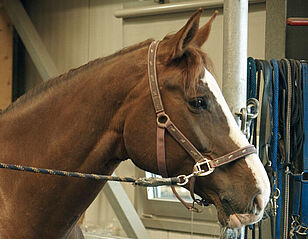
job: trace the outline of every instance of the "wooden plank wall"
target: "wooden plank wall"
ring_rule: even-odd
[[[12,99],[12,69],[13,47],[13,28],[7,15],[1,3],[0,5],[0,109],[5,109],[10,103]]]

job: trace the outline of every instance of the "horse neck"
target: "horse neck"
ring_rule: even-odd
[[[140,77],[146,74],[146,67],[140,72],[131,60],[132,54],[118,59],[112,59],[102,65],[89,66],[85,71],[75,74],[72,78],[53,87],[25,102],[18,104],[0,117],[0,144],[2,148],[0,152],[0,161],[30,166],[92,173],[111,174],[120,162],[127,157],[122,138],[123,126],[125,119],[125,102],[130,92],[138,83]],[[33,196],[25,192],[32,190],[31,185],[36,185],[38,191],[42,188],[50,188],[41,192],[35,207],[30,206],[29,210],[33,213],[32,224],[38,224],[45,220],[49,221],[48,226],[59,225],[59,217],[65,226],[61,228],[62,232],[68,229],[75,221],[82,211],[86,209],[102,187],[103,183],[84,181],[73,181],[74,179],[65,179],[54,176],[33,176],[33,174],[13,174],[10,172],[1,174],[4,179],[0,181],[1,195],[11,195],[9,199],[0,197],[0,201],[22,206],[24,201],[31,201]],[[41,217],[45,216],[39,212],[38,208],[61,211],[57,208],[50,205],[52,201],[58,200],[54,195],[61,195],[62,209],[65,213],[60,215],[51,211],[46,219]],[[8,184],[13,185],[13,180],[15,195],[6,190]],[[11,212],[17,214],[18,208]],[[136,62],[139,58],[135,56]],[[0,226],[0,235],[2,230]]]
[[[13,144],[17,143],[19,148],[23,148],[23,141],[33,142],[24,148],[30,157],[24,161],[31,162],[33,158],[35,165],[46,166],[56,166],[55,162],[63,163],[55,158],[70,160],[57,166],[66,170],[69,164],[71,170],[79,169],[81,165],[86,169],[85,162],[89,156],[99,158],[100,164],[111,159],[125,159],[126,155],[121,143],[125,113],[125,101],[130,92],[140,81],[140,77],[145,75],[146,65],[142,71],[132,63],[132,54],[117,57],[106,62],[94,64],[75,74],[68,80],[64,81],[29,100],[3,115],[1,126],[7,133]],[[92,165],[98,171],[103,168]],[[20,155],[19,160],[25,156]]]

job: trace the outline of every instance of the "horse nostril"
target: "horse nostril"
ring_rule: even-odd
[[[252,214],[257,215],[259,214],[262,209],[263,205],[263,201],[260,193],[256,195],[252,200],[251,206],[251,210],[250,210]]]

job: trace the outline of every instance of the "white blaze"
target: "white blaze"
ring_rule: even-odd
[[[209,89],[213,94],[215,96],[218,103],[221,107],[223,112],[224,113],[228,123],[230,132],[229,133],[230,138],[232,139],[234,143],[240,147],[243,147],[249,145],[249,142],[239,128],[227,104],[217,83],[215,79],[211,73],[205,68],[204,69],[205,71],[203,79],[200,79],[205,83],[206,83]],[[246,162],[248,166],[251,170],[256,181],[256,187],[260,190],[262,199],[262,203],[263,205],[262,209],[264,209],[269,200],[270,192],[270,183],[268,177],[264,168],[259,158],[255,153],[245,157]]]

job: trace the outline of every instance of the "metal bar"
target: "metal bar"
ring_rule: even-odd
[[[121,184],[114,182],[107,182],[103,188],[104,193],[117,216],[119,221],[122,226],[128,237],[132,238],[143,239],[149,239],[150,237],[146,230],[130,200],[124,190]]]
[[[121,9],[114,12],[114,16],[118,18],[129,18],[146,16],[159,15],[173,13],[185,12],[189,11],[193,11],[199,8],[206,8],[206,9],[223,7],[224,1],[222,0],[210,0],[204,1],[189,1],[174,3],[159,4],[150,6],[147,6],[135,8]],[[265,2],[265,0],[250,0],[249,3],[260,3]]]
[[[308,26],[308,18],[288,18],[286,22],[288,25],[297,26]]]
[[[3,4],[14,26],[22,40],[38,71],[43,80],[47,80],[58,75],[58,71],[46,48],[31,21],[23,6],[19,0],[3,0]]]
[[[223,75],[222,90],[225,98],[234,116],[236,112],[240,112],[240,109],[246,107],[246,90],[247,84],[246,80],[247,76],[247,50],[248,28],[248,0],[224,0],[224,14],[223,37]],[[237,116],[237,120],[239,120]]]

